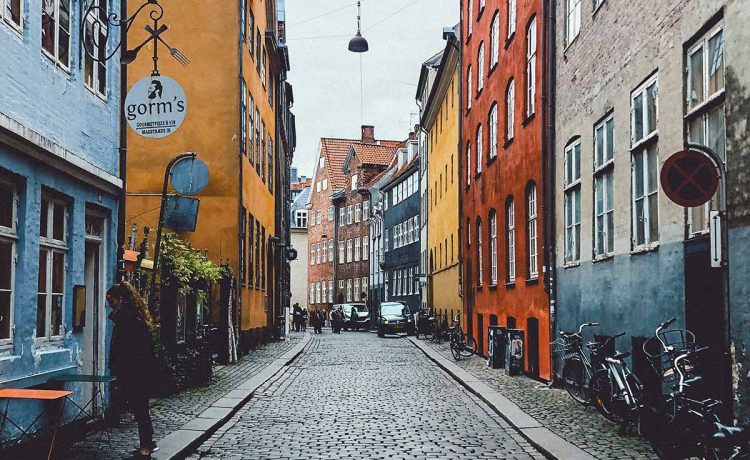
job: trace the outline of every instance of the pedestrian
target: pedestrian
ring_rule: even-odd
[[[317,318],[317,323],[318,327],[317,332],[322,335],[322,328],[324,324],[325,320],[325,316],[322,310],[318,309],[315,314]]]
[[[328,315],[329,317],[330,324],[332,331],[332,333],[336,333],[336,328],[335,319],[334,321],[336,310],[332,308],[331,308]]]
[[[300,332],[301,328],[301,324],[302,312],[301,308],[298,303],[295,303],[293,309],[294,325],[294,329],[296,332]]]
[[[306,328],[308,320],[309,315],[307,309],[303,309],[302,312],[302,320],[301,318],[302,324],[302,330],[306,332]]]
[[[351,308],[350,319],[349,330],[354,329],[359,332],[359,325],[358,321],[359,317],[357,307],[353,305]]]
[[[109,317],[114,324],[111,335],[109,361],[110,373],[115,377],[108,415],[110,423],[116,425],[124,408],[128,406],[133,412],[138,425],[140,447],[133,452],[134,458],[151,458],[151,454],[158,449],[153,439],[153,426],[149,411],[149,400],[155,375],[156,364],[151,333],[152,320],[146,304],[131,284],[127,282],[122,282],[111,287],[106,294],[106,299],[113,310]]]

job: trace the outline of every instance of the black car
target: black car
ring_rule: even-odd
[[[382,302],[379,307],[378,318],[378,336],[382,338],[385,334],[392,333],[405,332],[410,335],[414,335],[415,327],[413,317],[408,306],[399,302]]]

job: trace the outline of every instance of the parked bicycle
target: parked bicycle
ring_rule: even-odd
[[[451,329],[450,336],[450,345],[451,351],[455,360],[459,360],[463,357],[469,357],[477,352],[477,342],[469,335],[464,333],[460,324],[460,315],[456,315],[454,318],[454,323]]]
[[[590,322],[579,325],[578,332],[571,332],[559,331],[560,338],[552,344],[560,360],[564,363],[562,371],[562,384],[566,390],[574,400],[582,404],[586,404],[590,403],[590,398],[588,394],[588,384],[592,376],[595,369],[590,360],[583,349],[583,338],[582,333],[585,328],[599,326],[598,322]],[[591,350],[596,349],[600,344],[594,343],[590,343],[586,345]]]
[[[589,384],[592,400],[597,411],[609,421],[624,426],[631,422],[636,421],[643,395],[643,386],[637,376],[629,370],[625,359],[632,354],[628,352],[616,352],[611,356],[603,357],[604,368],[595,371]],[[625,335],[624,332],[613,336],[610,340]]]
[[[431,339],[432,342],[438,344],[450,340],[450,328],[448,327],[446,315],[442,314],[436,316],[434,323],[434,330]]]
[[[434,336],[435,327],[436,319],[432,312],[432,308],[420,309],[416,316],[416,322],[415,335],[418,340],[421,336],[427,338],[427,336]]]

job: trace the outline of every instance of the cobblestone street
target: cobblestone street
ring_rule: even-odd
[[[636,436],[622,436],[618,434],[618,427],[608,422],[591,406],[584,406],[577,403],[561,388],[550,388],[545,384],[523,376],[508,376],[503,370],[487,368],[485,359],[474,356],[454,363],[459,366],[509,399],[551,431],[595,457],[605,459],[655,459],[656,457],[647,442]],[[447,343],[435,344],[427,340],[419,341],[431,347],[445,357],[453,361],[450,350]]]
[[[191,460],[246,459],[373,458],[446,459],[461,458],[544,458],[518,433],[482,402],[465,390],[429,360],[405,338],[380,339],[369,333],[344,333],[335,336],[327,331],[322,335],[316,335],[302,354],[287,368],[260,388],[251,401],[190,456]]]
[[[293,334],[288,341],[272,343],[251,352],[235,364],[215,367],[214,380],[210,386],[191,389],[151,403],[151,412],[155,433],[154,438],[158,441],[167,434],[175,430],[202,412],[215,401],[234,388],[242,381],[255,374],[269,363],[293,347],[302,337],[298,334]],[[129,456],[131,451],[138,446],[138,435],[137,426],[131,414],[125,414],[119,426],[111,430],[111,449],[103,432],[99,431],[92,433],[84,440],[75,444],[65,452],[62,458],[66,460],[85,460],[89,459],[106,460],[120,460]]]

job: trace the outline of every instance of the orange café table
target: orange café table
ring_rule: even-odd
[[[21,400],[52,401],[57,401],[62,400],[59,411],[56,416],[52,425],[50,446],[47,460],[51,458],[54,451],[56,436],[62,416],[66,397],[72,394],[72,391],[25,389],[19,389],[8,388],[4,389],[0,389],[0,399],[5,399],[6,402],[2,417],[2,423],[0,426],[0,433],[5,427],[6,422],[14,426],[21,434],[18,439],[20,443],[24,436],[32,440],[32,429],[44,414],[47,410],[43,409],[30,425],[25,429],[8,417],[8,411],[10,400],[14,399]]]

